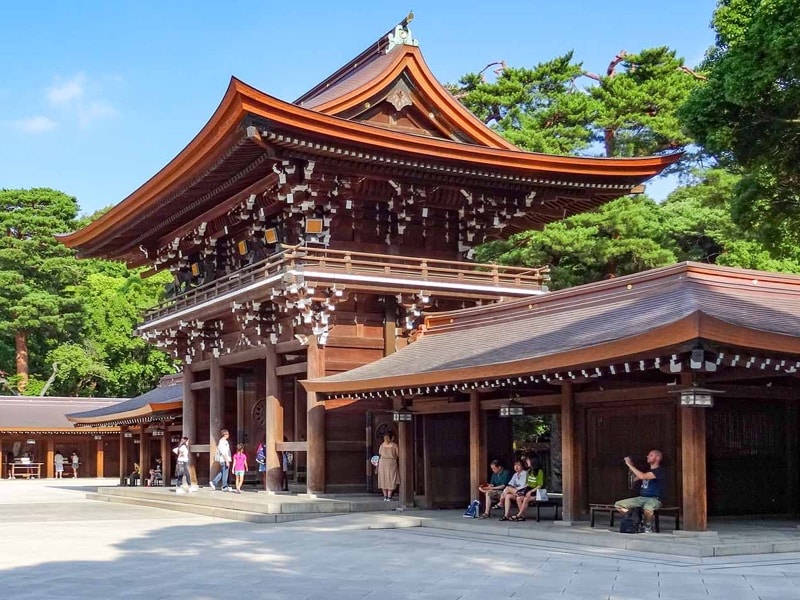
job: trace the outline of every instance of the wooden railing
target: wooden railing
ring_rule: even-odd
[[[145,323],[199,304],[265,279],[293,271],[344,274],[350,277],[336,278],[346,284],[347,280],[358,281],[359,276],[371,276],[411,282],[422,282],[452,283],[455,288],[460,284],[472,284],[508,288],[518,288],[520,292],[540,290],[548,272],[547,268],[525,268],[505,266],[490,263],[486,264],[346,251],[308,246],[294,246],[207,284],[186,291],[174,298],[165,301],[145,314]],[[276,282],[275,287],[281,287],[283,282]]]

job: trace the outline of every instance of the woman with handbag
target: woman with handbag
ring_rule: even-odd
[[[536,502],[537,491],[544,490],[544,474],[537,456],[528,456],[526,459],[528,466],[528,472],[525,487],[517,491],[516,496],[518,511],[516,515],[509,517],[509,520],[517,522],[526,521],[525,513],[529,505],[532,501]]]

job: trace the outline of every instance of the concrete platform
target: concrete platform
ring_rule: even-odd
[[[524,543],[543,543],[564,548],[587,547],[634,551],[699,559],[740,555],[800,552],[800,531],[797,521],[782,519],[711,519],[708,532],[670,531],[662,522],[662,534],[622,534],[601,524],[592,529],[587,522],[567,523],[544,518],[538,523],[532,519],[519,523],[498,521],[499,513],[487,520],[463,518],[461,510],[401,510],[396,502],[385,502],[378,496],[362,495],[321,497],[248,491],[240,495],[203,488],[193,493],[176,495],[173,488],[100,487],[86,495],[91,499],[164,509],[226,519],[259,523],[280,523],[354,513],[391,513],[395,519],[375,518],[373,526],[377,528],[417,527],[486,536],[497,541],[503,540]]]
[[[103,487],[86,494],[88,499],[170,510],[226,519],[262,523],[280,523],[312,518],[358,512],[391,512],[398,506],[398,502],[385,502],[379,496],[359,495],[331,498],[319,498],[306,495],[270,494],[263,491],[243,491],[242,495],[230,492],[212,491],[208,488],[202,488],[195,492],[177,495],[174,488],[146,487]]]

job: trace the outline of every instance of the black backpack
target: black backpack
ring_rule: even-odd
[[[640,532],[640,525],[639,521],[634,519],[634,515],[629,513],[624,515],[620,522],[620,527],[619,529],[620,533],[634,534]]]

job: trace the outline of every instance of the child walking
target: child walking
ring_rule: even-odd
[[[241,495],[241,487],[244,481],[245,474],[248,468],[247,457],[244,451],[244,445],[240,443],[241,444],[237,444],[236,452],[233,457],[233,468],[235,476],[235,485],[236,487],[235,492]]]

